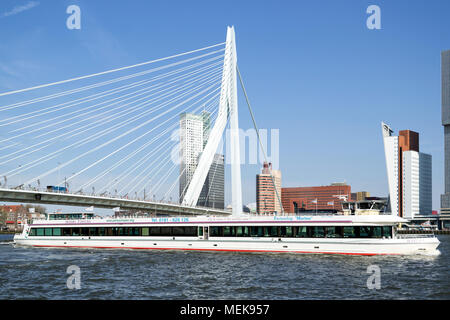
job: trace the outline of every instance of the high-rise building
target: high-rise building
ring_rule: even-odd
[[[282,205],[279,200],[279,196],[281,198],[281,170],[272,170],[272,164],[264,162],[263,166],[262,173],[257,175],[256,180],[256,203],[257,207],[256,209],[257,213],[265,213],[282,212]]]
[[[362,201],[366,200],[367,197],[370,197],[370,193],[366,191],[360,191],[362,192],[357,192],[356,195],[356,201]]]
[[[220,154],[215,154],[214,158],[207,176],[201,192],[199,197],[197,205],[207,207],[215,208],[220,209],[224,209],[224,177],[224,155]]]
[[[201,113],[201,115],[203,123],[203,150],[206,145],[208,140],[211,129],[211,113],[207,111],[203,110]]]
[[[203,116],[190,113],[182,113],[180,116],[180,173],[179,190],[180,202],[182,202],[185,193],[193,176],[198,163],[198,159],[203,149]]]
[[[444,127],[444,151],[445,155],[444,170],[445,187],[444,194],[441,195],[441,213],[450,214],[450,50],[441,52],[441,64],[442,94],[442,124]]]
[[[183,113],[180,117],[180,151],[181,155],[179,193],[181,202],[197,167],[200,156],[207,142],[211,128],[211,114],[204,110],[200,115],[189,113]],[[220,154],[215,154],[214,159],[212,163],[198,199],[197,205],[222,209],[224,208],[224,197],[225,193],[224,188],[224,156]]]
[[[432,179],[431,174],[432,168],[431,159],[431,155],[419,152],[419,133],[409,130],[404,130],[400,131],[398,136],[393,135],[393,130],[386,124],[382,122],[382,127],[389,191],[390,206],[391,214],[406,218],[414,218],[415,215],[422,214],[431,214],[432,208],[431,198],[432,186]]]
[[[356,201],[362,201],[366,200],[366,198],[370,197],[370,193],[366,191],[361,191],[359,192],[351,193],[351,196],[349,200]]]

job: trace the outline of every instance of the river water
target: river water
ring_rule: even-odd
[[[228,253],[218,252],[115,250],[95,249],[38,248],[16,247],[11,244],[12,236],[0,235],[0,299],[186,299],[190,300],[205,299],[246,299],[250,300],[307,299],[450,299],[450,236],[439,236],[441,256],[364,256],[258,253]],[[380,269],[380,289],[368,289],[367,282],[372,273],[368,273],[368,267],[374,265]],[[69,289],[66,282],[73,274],[67,272],[69,266],[78,266],[80,289]]]

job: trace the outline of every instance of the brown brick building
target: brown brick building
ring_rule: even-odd
[[[283,208],[286,213],[298,213],[304,211],[329,211],[338,211],[342,210],[341,202],[347,200],[351,200],[351,187],[352,186],[340,183],[336,183],[329,186],[303,187],[298,187],[282,188],[281,195]]]

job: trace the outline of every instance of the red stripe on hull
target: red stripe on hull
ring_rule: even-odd
[[[88,246],[67,246],[45,245],[32,245],[35,247],[56,247],[83,248],[106,249],[122,249],[145,250],[179,250],[202,251],[211,251],[234,252],[258,252],[281,253],[304,253],[331,254],[354,255],[372,256],[377,255],[400,255],[393,253],[357,253],[335,252],[326,252],[304,251],[292,251],[270,250],[262,250],[240,249],[210,249],[188,248],[166,248],[148,247],[144,248],[136,247],[110,247]]]

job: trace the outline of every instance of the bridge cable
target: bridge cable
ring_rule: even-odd
[[[77,77],[65,80],[55,82],[37,86],[27,88],[8,92],[0,93],[0,96],[4,96],[22,92],[24,92],[41,88],[57,85],[65,83],[79,80],[93,77],[110,73],[124,70],[144,65],[162,61],[170,59],[200,51],[219,46],[224,44],[225,42],[221,43],[199,49],[170,56],[163,58],[152,60],[146,62],[140,63],[133,65],[119,68],[101,72],[89,75]]]
[[[71,135],[71,137],[75,136],[86,131],[92,130],[94,128],[107,123],[137,110],[133,110],[126,110],[125,114],[120,116],[114,115],[112,120],[104,121],[109,117],[93,122],[95,123],[100,122],[100,124],[95,126],[89,125],[84,125],[89,127],[87,130],[83,130],[75,134],[72,134],[83,127],[74,129],[59,136],[51,138],[39,143],[33,145],[15,152],[9,154],[5,156],[0,157],[0,159],[19,153],[22,155],[16,157],[0,163],[3,164],[12,161],[39,150],[44,148],[48,146],[48,145],[40,148],[31,152],[23,153],[23,151],[27,150],[50,141],[58,139],[66,135]],[[115,128],[114,126],[99,132],[93,140],[97,139],[106,134],[126,125],[128,124],[126,123]],[[62,151],[70,147],[75,146],[80,146],[92,140],[89,136],[81,141],[78,141],[57,151]],[[128,123],[144,117],[146,114],[151,113],[155,110],[155,108],[154,108],[134,117],[133,121],[132,118],[128,119]],[[190,90],[184,94],[183,93],[180,97],[185,95],[202,86],[202,85]],[[149,104],[150,103],[141,103],[143,106],[137,109],[138,110]],[[174,91],[176,92],[181,90],[180,88]],[[163,107],[156,108],[156,109],[157,110]],[[163,106],[167,105],[166,102]]]
[[[236,68],[240,82],[241,86],[243,90],[244,94],[247,104],[253,123],[254,127],[256,131],[258,140],[265,159],[266,163],[268,163],[266,153],[262,144],[261,140],[254,116],[252,110],[248,97],[238,66],[236,64]],[[281,213],[284,213],[284,211],[279,193],[276,186],[272,172],[272,171],[269,167],[271,179],[274,187],[277,198],[281,207]]]

